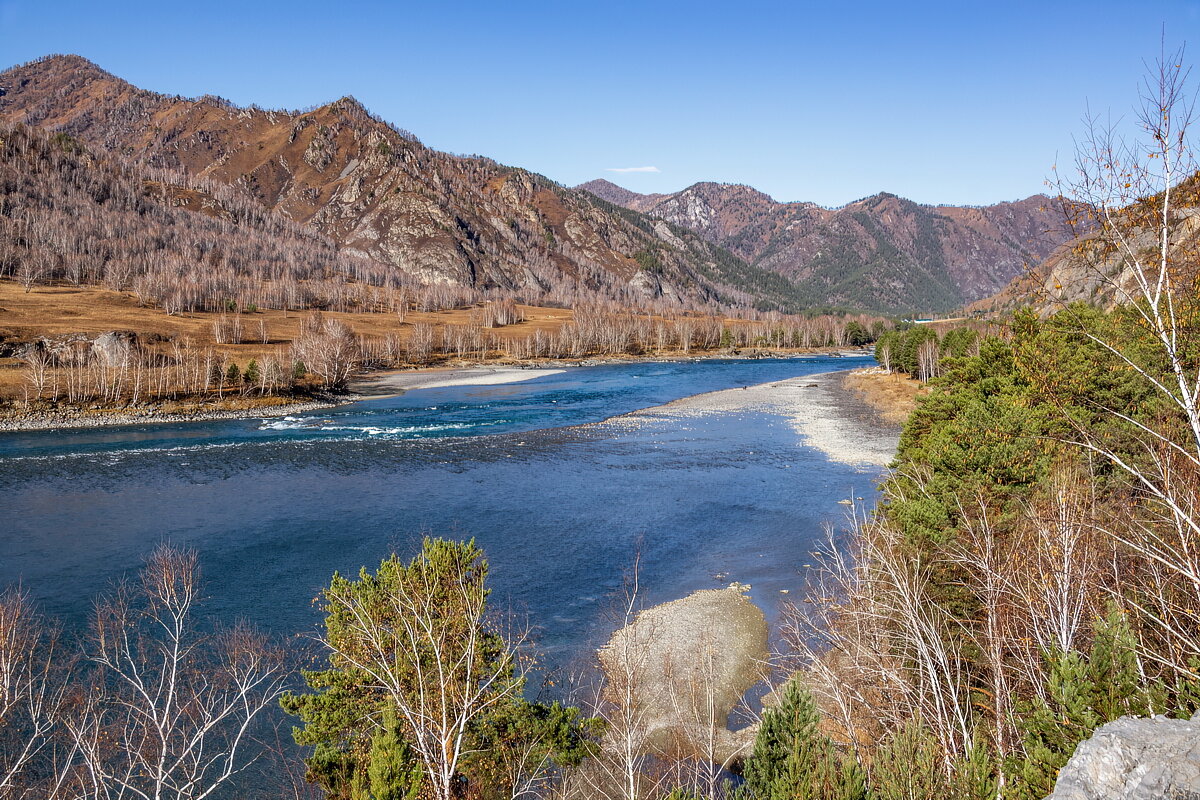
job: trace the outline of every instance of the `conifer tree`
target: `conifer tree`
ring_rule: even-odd
[[[1106,617],[1097,620],[1092,648],[1088,657],[1076,651],[1051,653],[1047,657],[1046,696],[1018,706],[1018,726],[1023,735],[1023,757],[1014,758],[1009,766],[1013,797],[1028,800],[1045,797],[1052,791],[1058,772],[1067,762],[1078,744],[1089,737],[1101,725],[1125,715],[1148,715],[1161,712],[1166,692],[1160,682],[1142,682],[1135,649],[1136,641],[1125,614],[1113,608]]]
[[[387,706],[380,729],[373,738],[367,758],[367,770],[356,774],[352,782],[351,800],[416,800],[421,794],[423,773],[419,762],[403,735],[403,731],[392,706]]]
[[[811,693],[794,680],[784,688],[782,700],[777,707],[765,711],[752,753],[746,764],[745,775],[747,784],[757,800],[858,800],[866,797],[865,779],[853,756],[839,756],[831,740],[819,731],[820,715]]]
[[[916,798],[934,800],[948,796],[949,780],[938,746],[929,732],[919,720],[913,720],[892,735],[874,756],[871,766],[872,800],[909,800]]]

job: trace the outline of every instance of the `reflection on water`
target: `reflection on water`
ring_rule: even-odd
[[[635,364],[580,368],[521,384],[431,389],[290,418],[0,436],[0,586],[20,579],[52,612],[79,623],[93,594],[139,563],[140,556],[164,538],[200,549],[211,609],[226,618],[241,616],[285,634],[312,628],[317,618],[310,602],[335,569],[346,573],[375,564],[393,548],[407,556],[416,550],[422,532],[476,538],[489,554],[497,600],[529,613],[553,659],[565,660],[611,630],[603,609],[639,550],[647,602],[656,603],[735,580],[753,585],[752,596],[771,613],[786,590],[795,591],[825,524],[842,522],[846,510],[836,501],[870,492],[879,470],[833,463],[803,443],[789,420],[759,411],[680,417],[649,415],[598,425],[587,424],[694,394],[860,365],[863,360],[815,358],[780,361]]]

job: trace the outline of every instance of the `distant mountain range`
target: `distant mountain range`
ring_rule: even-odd
[[[751,187],[701,182],[673,194],[637,194],[605,180],[594,180],[578,187],[616,204],[692,229],[710,242],[723,246],[753,265],[781,274],[795,284],[804,304],[858,307],[891,312],[947,310],[993,294],[1029,268],[1041,263],[1067,237],[1061,230],[1061,219],[1048,197],[1040,194],[1023,200],[980,207],[926,206],[884,192],[833,210],[805,202],[780,203]]]
[[[386,264],[415,279],[521,293],[530,298],[570,303],[595,298],[635,301],[664,298],[695,305],[717,302],[795,307],[792,285],[775,274],[756,269],[691,232],[558,185],[541,176],[483,158],[453,156],[424,147],[415,137],[374,117],[349,96],[303,113],[241,108],[214,96],[191,99],[142,91],[78,56],[53,56],[0,72],[0,125],[24,124],[62,133],[141,168],[179,170],[208,181],[229,186],[268,209],[330,237],[344,252]]]
[[[637,195],[603,180],[568,189],[542,176],[481,157],[454,156],[425,147],[415,137],[375,117],[350,96],[307,111],[274,111],[236,106],[217,97],[185,98],[141,90],[78,56],[52,56],[0,72],[0,126],[30,126],[70,137],[154,184],[158,171],[185,175],[215,187],[228,187],[225,206],[250,203],[326,238],[338,252],[329,256],[335,263],[369,263],[372,277],[389,268],[404,279],[520,294],[528,299],[568,303],[604,298],[625,302],[656,300],[695,306],[717,304],[789,309],[836,306],[891,312],[948,309],[995,292],[1028,264],[1040,262],[1063,238],[1052,235],[1054,215],[1043,197],[979,208],[928,207],[883,194],[832,211],[809,203],[779,203],[749,187],[702,183],[670,195]]]

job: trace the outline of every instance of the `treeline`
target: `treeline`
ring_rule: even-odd
[[[319,389],[341,390],[358,371],[430,364],[449,359],[461,361],[559,359],[617,355],[680,354],[860,346],[868,343],[890,323],[872,317],[791,317],[769,312],[754,322],[697,315],[663,316],[632,313],[613,304],[580,305],[571,320],[553,331],[537,329],[526,335],[499,330],[522,322],[525,315],[513,300],[500,300],[475,306],[464,324],[435,324],[407,319],[403,308],[394,312],[395,330],[380,336],[361,336],[342,318],[310,311],[291,344],[270,346],[275,339],[266,319],[254,312],[221,314],[212,322],[212,341],[220,345],[259,344],[266,353],[239,359],[229,348],[199,343],[187,337],[169,338],[112,332],[93,339],[83,335],[35,340],[15,350],[26,377],[17,399],[25,403],[50,402],[121,404],[165,399],[211,400],[232,395],[290,395]]]
[[[1005,335],[1004,327],[984,322],[967,321],[948,323],[918,324],[882,332],[875,341],[876,360],[888,371],[896,370],[907,373],[918,380],[926,381],[939,375],[942,358],[978,355],[981,340],[988,335]]]

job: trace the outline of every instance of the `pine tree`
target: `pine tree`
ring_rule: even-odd
[[[236,363],[230,363],[230,364],[226,373],[226,381],[229,383],[236,384],[239,380],[241,373]]]
[[[777,707],[765,711],[752,753],[746,764],[744,774],[747,784],[757,800],[859,800],[866,797],[864,776],[852,756],[840,757],[830,739],[819,731],[820,715],[811,693],[794,680],[784,688],[782,700]]]
[[[247,366],[242,378],[244,383],[251,386],[258,383],[261,379],[261,372],[258,363],[255,359],[251,359]]]
[[[980,734],[978,728],[971,747],[964,756],[955,762],[949,795],[957,800],[996,800],[999,788],[998,765],[991,752],[988,739]]]
[[[1011,760],[1008,768],[1013,789],[1011,796],[1020,800],[1043,798],[1052,791],[1058,772],[1067,762],[1078,744],[1089,737],[1100,725],[1126,715],[1148,715],[1161,712],[1166,694],[1160,682],[1142,682],[1135,649],[1136,641],[1125,614],[1113,608],[1107,616],[1096,621],[1092,646],[1087,657],[1077,651],[1052,653],[1047,656],[1048,671],[1044,698],[1018,705],[1018,725],[1023,735],[1023,755]]]
[[[357,774],[352,782],[351,791],[351,800],[416,800],[421,794],[423,773],[419,762],[403,735],[403,731],[394,711],[389,705],[385,711],[380,730],[373,738],[367,758],[367,770]]]
[[[907,725],[895,732],[877,752],[871,763],[872,783],[872,800],[909,800],[916,797],[925,800],[937,800],[948,797],[949,781],[938,744],[920,720],[911,720]]]

